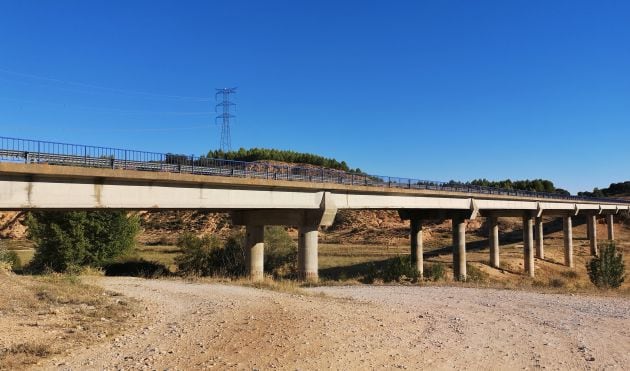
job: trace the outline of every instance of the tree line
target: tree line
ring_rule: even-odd
[[[514,190],[518,190],[538,192],[552,193],[564,195],[570,195],[570,192],[564,189],[555,187],[554,183],[552,181],[543,179],[523,180],[517,180],[513,181],[509,179],[493,181],[484,178],[482,179],[475,179],[471,181],[463,183],[462,182],[450,181],[449,184],[457,184],[478,186]]]
[[[249,149],[241,148],[236,151],[210,150],[206,157],[211,158],[250,162],[259,161],[275,161],[298,164],[306,164],[328,168],[350,172],[362,173],[359,168],[354,169],[350,168],[346,162],[335,159],[309,153],[298,152],[289,150],[284,150],[260,148],[251,148]]]
[[[624,181],[626,182],[615,183],[611,183],[609,187],[604,189],[594,188],[592,192],[584,191],[586,192],[578,192],[578,196],[595,197],[603,197],[626,196],[630,196],[630,181]]]

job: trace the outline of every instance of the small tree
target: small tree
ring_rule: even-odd
[[[600,256],[594,257],[591,261],[587,263],[587,270],[592,283],[601,288],[617,288],[623,283],[625,276],[625,268],[623,260],[623,255],[617,249],[613,241],[602,247],[600,254]]]
[[[123,254],[133,247],[136,235],[139,230],[139,222],[136,216],[129,216],[123,211],[77,211],[69,212],[48,211],[28,213],[26,224],[28,228],[28,237],[35,242],[36,251],[29,268],[36,273],[48,269],[61,272],[77,266],[101,266],[114,258]]]

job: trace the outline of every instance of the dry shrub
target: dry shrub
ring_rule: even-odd
[[[467,273],[466,281],[471,282],[482,283],[487,281],[489,277],[487,273],[483,271],[479,268],[473,265],[469,264],[468,263],[466,267]]]

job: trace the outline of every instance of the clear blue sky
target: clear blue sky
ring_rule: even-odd
[[[344,1],[51,1],[19,0],[0,2],[0,135],[179,153],[203,154],[219,145],[219,129],[214,124],[214,88],[237,86],[237,119],[232,128],[232,147],[271,147],[316,153],[340,159],[369,173],[439,180],[546,178],[574,192],[630,179],[630,2],[624,1]]]

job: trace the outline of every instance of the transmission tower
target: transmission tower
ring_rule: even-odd
[[[215,100],[218,102],[215,107],[215,111],[220,114],[217,115],[214,122],[221,126],[220,149],[225,152],[230,151],[231,147],[230,119],[235,118],[235,115],[231,114],[231,107],[236,105],[230,101],[230,95],[236,93],[236,88],[216,88]]]

